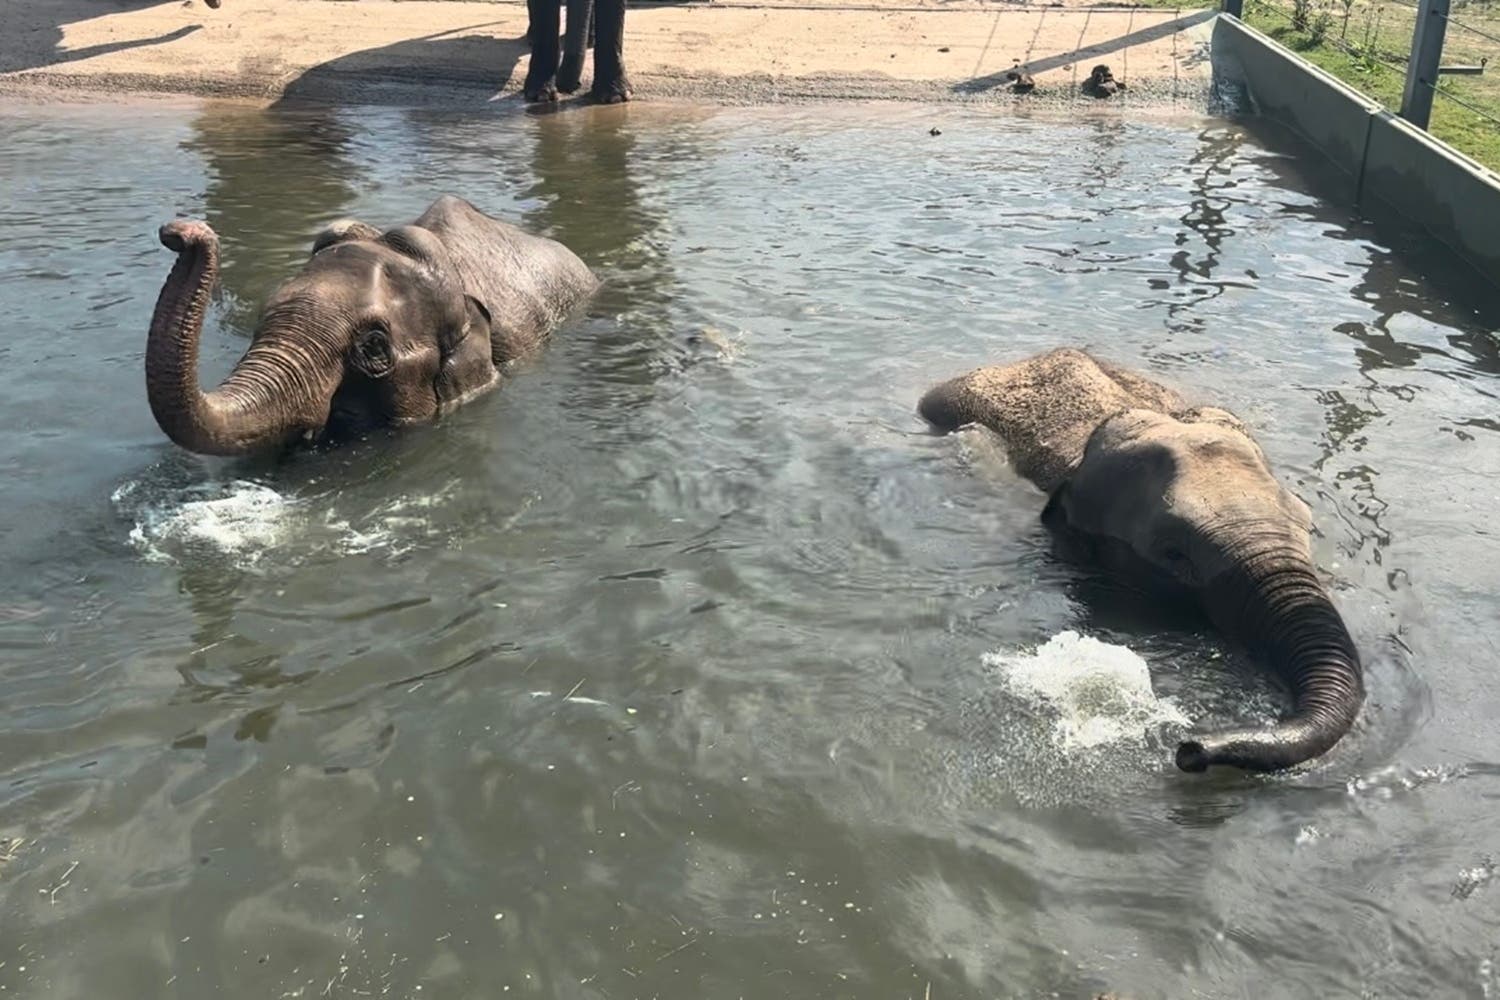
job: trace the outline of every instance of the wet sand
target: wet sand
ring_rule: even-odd
[[[1207,41],[1210,13],[1065,5],[1021,7],[974,0],[874,0],[855,4],[766,0],[758,2],[704,2],[634,7],[628,12],[626,54],[637,100],[706,100],[725,104],[837,99],[876,99],[1095,104],[1078,90],[1093,64],[1106,63],[1130,88],[1109,102],[1142,110],[1201,104],[1208,85]],[[518,98],[527,65],[524,2],[345,0],[228,0],[215,11],[199,0],[159,3],[46,0],[9,9],[0,43],[0,89],[7,92],[170,93],[273,101],[297,98],[378,103],[461,104]],[[1029,95],[1012,94],[1005,73],[1019,64],[1030,70],[1038,87]]]

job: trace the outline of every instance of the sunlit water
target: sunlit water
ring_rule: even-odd
[[[1138,997],[1495,996],[1500,718],[1495,593],[1500,590],[1500,372],[1494,303],[1444,255],[1393,252],[1383,236],[1312,195],[1294,165],[1221,120],[1056,122],[993,112],[874,107],[721,111],[635,108],[529,117],[509,110],[283,112],[161,106],[8,109],[0,126],[0,859],[0,964],[0,992],[25,997],[910,997],[1083,996],[1107,988]],[[935,379],[1059,344],[1086,344],[1242,414],[1317,520],[1316,556],[1368,662],[1371,699],[1356,731],[1324,762],[1294,777],[1184,776],[1168,763],[1183,722],[1272,717],[1284,703],[1260,673],[1196,622],[1051,556],[1036,494],[986,434],[927,435],[912,406]],[[153,234],[176,213],[206,218],[223,235],[226,271],[205,335],[205,372],[217,379],[243,348],[261,299],[334,216],[404,223],[445,190],[570,244],[607,280],[599,300],[502,388],[439,425],[279,461],[204,461],[173,448],[150,420],[140,368],[148,318],[171,259]]]

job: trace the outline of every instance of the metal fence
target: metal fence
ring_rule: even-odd
[[[1500,70],[1500,48],[1500,0],[1222,0],[1225,11],[1268,28],[1292,49],[1332,51],[1341,55],[1338,74],[1415,125],[1430,131],[1497,169],[1500,165]]]

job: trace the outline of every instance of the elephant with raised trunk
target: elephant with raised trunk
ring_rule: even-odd
[[[536,348],[598,285],[591,271],[568,248],[487,216],[464,200],[444,195],[412,224],[382,231],[351,219],[330,224],[316,237],[308,263],[269,296],[248,350],[220,386],[206,393],[199,388],[197,368],[202,323],[219,264],[219,238],[205,222],[178,220],[161,227],[160,240],[179,255],[158,299],[144,357],[149,402],[158,424],[174,442],[194,452],[231,456],[303,440],[345,437],[371,429],[430,420],[498,383],[502,366]]]
[[[998,433],[1016,470],[1050,496],[1041,519],[1065,544],[1063,548],[1172,593],[1196,600],[1216,625],[1241,642],[1284,677],[1295,700],[1292,714],[1274,725],[1190,734],[1177,747],[1176,764],[1186,772],[1221,764],[1262,772],[1286,768],[1325,754],[1349,731],[1363,700],[1362,668],[1354,643],[1313,568],[1310,543],[1311,516],[1307,506],[1278,483],[1260,448],[1234,414],[1214,407],[1190,407],[1173,390],[1077,350],[1061,349],[1008,365],[981,368],[930,389],[919,402],[919,414],[943,432],[976,422]]]

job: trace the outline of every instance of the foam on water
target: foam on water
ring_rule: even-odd
[[[1095,748],[1117,744],[1143,744],[1148,732],[1165,725],[1186,726],[1190,721],[1172,701],[1155,695],[1146,662],[1132,650],[1066,630],[1054,636],[1032,653],[988,653],[982,658],[985,665],[998,672],[1009,690],[1055,717],[1052,728],[1055,743],[1064,751]]]
[[[121,485],[110,497],[117,510],[134,524],[129,533],[130,542],[149,562],[174,563],[196,555],[209,554],[227,558],[240,569],[253,569],[267,553],[278,551],[294,564],[309,557],[364,554],[377,551],[400,556],[434,534],[430,514],[449,489],[430,495],[394,498],[363,514],[348,516],[335,509],[329,497],[299,498],[282,494],[270,486],[243,479],[154,487],[145,481],[135,480]]]
[[[196,484],[153,498],[145,496],[145,489],[139,481],[126,482],[112,494],[111,501],[135,522],[129,534],[131,543],[151,562],[173,562],[173,549],[207,548],[252,563],[283,539],[295,503],[268,486],[237,479],[229,482]]]

